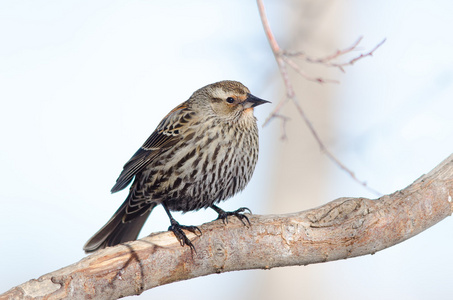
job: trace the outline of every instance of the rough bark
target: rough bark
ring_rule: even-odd
[[[419,233],[447,217],[452,213],[453,177],[453,154],[429,173],[423,176],[404,189],[375,200],[360,198],[340,198],[320,207],[301,212],[282,215],[250,215],[252,226],[247,228],[238,220],[231,218],[229,224],[225,225],[220,221],[215,221],[199,226],[203,233],[201,237],[188,233],[198,252],[192,254],[189,247],[181,247],[170,232],[158,233],[136,241],[99,251],[74,264],[32,280],[13,288],[0,296],[1,299],[114,299],[130,295],[140,294],[145,290],[161,285],[215,273],[249,269],[267,269],[284,266],[306,265],[371,254],[399,243]]]

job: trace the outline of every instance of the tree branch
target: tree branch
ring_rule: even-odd
[[[135,295],[157,286],[210,274],[249,269],[268,269],[276,267],[312,264],[371,254],[399,243],[419,233],[451,215],[453,208],[452,200],[453,190],[453,153],[434,169],[404,189],[375,200],[360,198],[340,198],[315,209],[284,215],[249,215],[252,226],[248,228],[233,217],[227,226],[218,220],[199,226],[204,234],[200,237],[187,233],[193,241],[198,253],[191,253],[190,247],[181,247],[171,232],[157,233],[140,240],[101,250],[72,265],[29,281],[16,287],[1,295],[0,299],[114,299],[130,295]]]

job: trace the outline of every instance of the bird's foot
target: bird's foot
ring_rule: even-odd
[[[181,225],[177,222],[175,221],[173,222],[172,222],[168,229],[168,230],[173,232],[178,241],[180,242],[181,246],[187,245],[188,246],[196,253],[195,247],[194,246],[190,240],[186,235],[183,230],[183,229],[193,233],[197,236],[201,236],[202,234],[201,230],[198,227],[194,226],[189,226]]]
[[[217,207],[216,208],[218,209],[215,209],[218,213],[219,214],[217,219],[219,219],[223,220],[224,224],[228,224],[228,217],[230,216],[234,216],[238,218],[244,225],[248,227],[252,225],[251,224],[248,217],[246,215],[242,214],[247,211],[251,214],[252,213],[250,209],[245,207],[242,207],[234,211],[230,212],[223,211],[223,210]]]

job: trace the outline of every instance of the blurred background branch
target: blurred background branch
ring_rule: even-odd
[[[308,56],[302,52],[288,52],[281,49],[273,34],[266,14],[264,5],[262,0],[257,0],[258,8],[265,33],[270,45],[278,66],[278,68],[283,79],[287,98],[280,100],[276,106],[267,118],[263,126],[267,124],[273,119],[277,117],[283,120],[283,137],[286,137],[286,131],[285,129],[287,118],[282,119],[280,111],[288,102],[289,99],[294,105],[322,151],[330,159],[342,170],[348,174],[352,179],[376,195],[378,196],[382,194],[372,188],[364,181],[358,179],[353,171],[349,168],[341,161],[328,149],[297,99],[290,77],[287,70],[287,64],[291,67],[300,75],[307,80],[319,83],[339,83],[337,80],[325,79],[321,77],[313,77],[301,69],[291,58],[296,57],[302,58],[311,63],[316,63],[328,67],[335,67],[344,72],[344,66],[351,66],[356,62],[364,57],[371,56],[385,41],[385,39],[368,52],[355,57],[346,62],[340,63],[331,62],[334,60],[357,49],[357,47],[362,39],[362,36],[351,46],[342,50],[338,50],[333,54],[320,58],[313,58]]]

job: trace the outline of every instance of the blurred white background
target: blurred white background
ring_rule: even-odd
[[[18,284],[73,263],[85,256],[81,248],[86,240],[104,224],[126,197],[126,191],[111,195],[109,191],[125,163],[146,139],[164,115],[202,86],[223,79],[240,80],[256,95],[274,103],[255,110],[260,125],[283,95],[273,56],[265,38],[254,1],[6,1],[0,2],[0,172],[2,213],[0,220],[0,293]],[[453,3],[448,1],[351,1],[322,1],[322,8],[315,13],[321,17],[313,26],[313,42],[329,46],[319,57],[348,46],[361,35],[365,36],[362,48],[365,52],[386,37],[388,41],[371,57],[358,62],[344,73],[332,72],[341,85],[317,87],[331,90],[333,100],[329,115],[332,130],[325,142],[358,176],[384,194],[403,188],[448,156],[453,148],[453,39],[451,34]],[[447,219],[412,239],[371,256],[303,267],[238,272],[210,276],[160,287],[143,293],[140,298],[228,299],[233,298],[270,299],[272,294],[263,292],[268,288],[287,298],[317,299],[450,299],[451,262],[448,258],[453,246],[452,223]],[[253,179],[243,193],[221,205],[226,211],[245,205],[258,214],[291,212],[271,208],[286,198],[269,197],[279,163],[279,144],[307,143],[319,152],[312,140],[305,141],[292,134],[286,142],[280,142],[281,124],[277,121],[261,129],[260,160]],[[320,155],[327,171],[319,180],[324,194],[315,201],[320,205],[341,196],[373,196]],[[291,26],[303,26],[304,21],[290,23],[287,15],[297,16],[297,1],[265,1],[272,29],[283,47],[292,45]],[[168,229],[169,221],[162,208],[156,208],[141,235]],[[173,214],[182,224],[195,225],[212,220],[217,215],[209,210],[183,215]],[[340,33],[334,41],[315,35],[319,28]],[[291,211],[311,208],[300,190],[299,201]],[[313,94],[298,95],[302,102],[318,103]],[[284,284],[272,285],[271,276],[279,276]],[[294,76],[293,83],[317,85]],[[287,269],[294,270],[303,277],[285,276]],[[301,126],[295,119],[288,126]],[[285,189],[285,183],[279,180],[279,187]],[[294,172],[311,173],[309,169]]]

